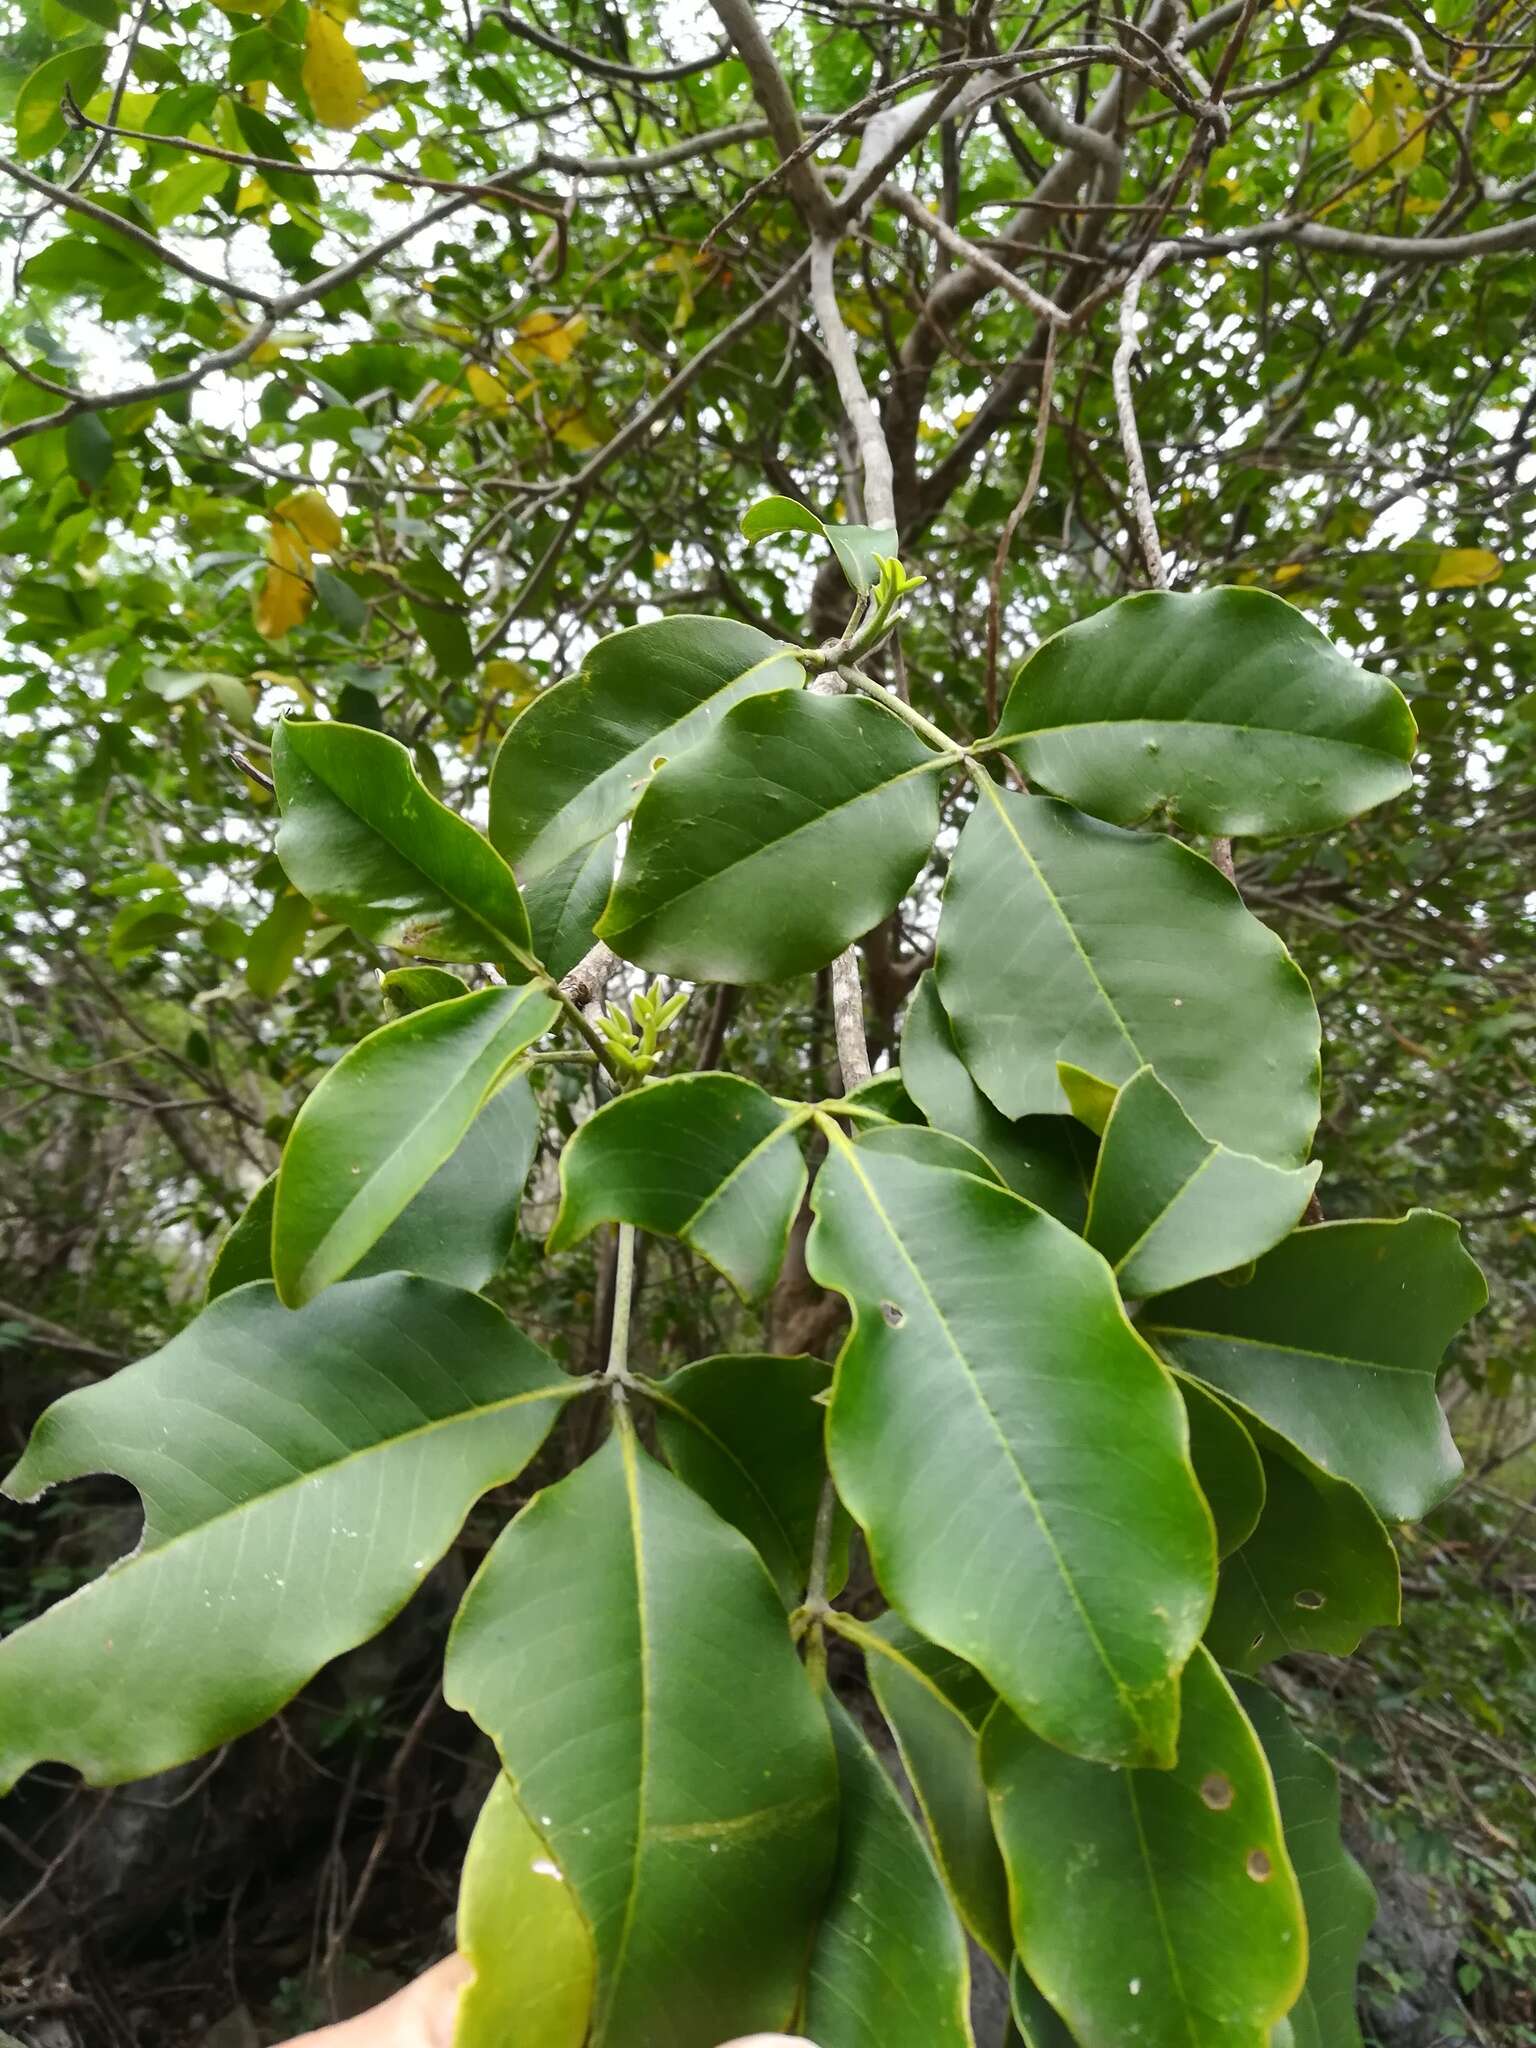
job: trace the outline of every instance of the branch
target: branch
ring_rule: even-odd
[[[831,963],[831,981],[835,1036],[842,1082],[842,1093],[846,1096],[872,1078],[864,1021],[863,996],[855,947],[851,945]]]
[[[1150,579],[1156,588],[1167,589],[1168,577],[1159,539],[1135,413],[1130,379],[1131,365],[1138,347],[1136,325],[1141,290],[1169,254],[1169,244],[1155,243],[1128,279],[1121,300],[1119,319],[1120,339],[1112,363],[1112,384],[1134,515],[1141,551]]]
[[[714,10],[746,68],[778,151],[785,160],[785,173],[794,202],[816,233],[829,231],[836,225],[832,204],[818,170],[802,152],[807,140],[795,101],[766,36],[748,0],[710,0]]]
[[[870,526],[896,526],[891,458],[879,417],[863,383],[851,334],[837,302],[834,270],[835,240],[818,234],[813,243],[810,257],[812,298],[844,411],[855,436],[863,475],[864,518]]]
[[[719,65],[731,55],[728,42],[702,57],[656,67],[639,67],[584,51],[521,19],[505,8],[491,9],[489,18],[549,54],[557,56],[590,75],[625,83],[651,84],[677,81]]]
[[[888,181],[881,188],[881,197],[948,252],[983,272],[991,282],[1052,325],[1067,325],[1073,316],[986,252],[929,211],[916,195]]]

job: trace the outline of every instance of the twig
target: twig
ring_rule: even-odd
[[[1120,304],[1119,321],[1120,340],[1113,359],[1112,380],[1120,437],[1127,470],[1133,514],[1142,555],[1151,583],[1160,590],[1168,588],[1168,577],[1158,534],[1131,390],[1130,371],[1138,347],[1136,325],[1141,290],[1171,251],[1171,244],[1158,242],[1148,250],[1126,282]]]
[[[1040,381],[1030,465],[1024,488],[1004,524],[990,570],[984,684],[987,729],[995,729],[999,713],[997,677],[1003,572],[1017,529],[1035,499],[1042,473],[1054,381],[1057,337],[1054,325],[1047,327]]]

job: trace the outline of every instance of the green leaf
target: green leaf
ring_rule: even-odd
[[[901,1073],[908,1093],[931,1125],[965,1140],[988,1160],[1006,1185],[1075,1230],[1082,1228],[1093,1147],[1072,1119],[1065,1117],[1006,1118],[981,1092],[956,1050],[949,1019],[942,1006],[934,976],[930,970],[915,985],[901,1040]]]
[[[619,952],[653,971],[722,982],[777,980],[819,968],[894,910],[928,855],[938,823],[938,757],[901,722],[863,697],[820,697],[782,689],[738,704],[708,738],[661,770],[639,801],[618,883],[597,931]]]
[[[945,1881],[969,1932],[1005,1971],[1012,1952],[1006,1875],[994,1836],[980,1764],[978,1734],[996,1696],[969,1666],[926,1641],[889,1612],[870,1629],[841,1623],[842,1631],[866,1648],[866,1674],[877,1703],[895,1739]]]
[[[627,1222],[657,1234],[677,1237],[712,1263],[749,1302],[766,1293],[777,1276],[806,1183],[805,1166],[794,1136],[800,1121],[749,1080],[718,1073],[698,1073],[656,1081],[609,1103],[579,1127],[560,1157],[561,1201],[547,1244],[551,1252],[570,1248],[601,1222]]]
[[[657,1404],[657,1426],[662,1448],[675,1473],[752,1543],[767,1566],[787,1606],[797,1607],[806,1590],[819,1503],[825,1478],[825,1399],[833,1375],[826,1362],[809,1356],[724,1355],[693,1363],[650,1390]],[[847,1579],[848,1519],[840,1511],[834,1535],[827,1594],[834,1597]]]
[[[272,999],[288,979],[310,928],[312,912],[307,898],[292,889],[281,891],[269,912],[252,931],[245,948],[245,979],[252,993],[265,1000]]]
[[[1320,1164],[1288,1171],[1205,1139],[1148,1066],[1119,1090],[1105,1129],[1094,1176],[1084,1234],[1111,1264],[1125,1297],[1149,1297],[1237,1267],[1263,1254],[1290,1232],[1301,1217],[1321,1171]]]
[[[554,869],[527,884],[524,895],[532,932],[533,950],[552,976],[559,978],[573,969],[595,942],[595,927],[608,899],[613,882],[616,842],[610,835],[585,848],[581,848]]]
[[[1191,1457],[1198,1482],[1215,1520],[1219,1557],[1226,1558],[1246,1541],[1259,1524],[1265,1501],[1265,1469],[1249,1431],[1229,1407],[1198,1382],[1176,1375],[1177,1384],[1185,1405],[1189,1427]]]
[[[731,705],[755,693],[785,689],[804,679],[793,651],[753,628],[720,619],[674,615],[605,638],[588,654],[577,677],[541,694],[515,721],[497,756],[491,783],[489,838],[500,853],[531,883],[608,833],[628,815],[659,759],[676,758],[700,740]]]
[[[595,1937],[599,1981],[591,2048],[613,2048],[656,2037],[662,2014],[669,2048],[713,2048],[735,2034],[787,2024],[835,1846],[835,1784],[828,1736],[767,1573],[747,1542],[642,1450],[623,1423],[588,1463],[535,1498],[500,1537],[470,1587],[449,1641],[445,1693],[492,1736],[519,1797],[565,1873]]]
[[[361,633],[367,622],[368,611],[366,602],[350,582],[333,570],[317,564],[312,569],[316,598],[321,608],[334,623],[347,633],[355,637]]]
[[[1046,640],[1019,669],[997,730],[1002,743],[1029,780],[1100,818],[1131,826],[1164,809],[1176,826],[1213,835],[1305,834],[1335,827],[1409,787],[1416,729],[1406,701],[1391,683],[1358,667],[1284,599],[1254,588],[1217,588],[1202,593],[1146,592],[1127,597]]]
[[[1372,1628],[1396,1626],[1401,1612],[1399,1569],[1393,1542],[1361,1491],[1330,1475],[1254,1417],[1245,1418],[1262,1462],[1265,1480],[1265,1506],[1254,1530],[1223,1566],[1206,1641],[1213,1655],[1227,1668],[1250,1673],[1274,1658],[1299,1651],[1351,1653]]]
[[[841,1793],[841,1835],[832,1885],[810,1961],[803,2026],[818,2048],[974,2048],[969,2019],[969,1971],[963,1934],[923,1836],[869,1744],[841,1704],[829,1695],[825,1700],[836,1747]]]
[[[855,1323],[837,1363],[828,1445],[838,1492],[867,1535],[875,1573],[889,1600],[921,1634],[966,1659],[1048,1740],[1104,1761],[1172,1760],[1177,1730],[1178,1673],[1203,1629],[1214,1587],[1215,1553],[1211,1522],[1188,1463],[1184,1415],[1174,1388],[1126,1320],[1104,1262],[1065,1227],[1006,1191],[970,1175],[851,1147],[835,1130],[812,1197],[817,1217],[806,1252],[813,1277],[849,1298]]]
[[[982,1730],[982,1760],[1010,1885],[1017,1950],[1027,1973],[1084,2048],[1268,2048],[1270,2027],[1289,2010],[1302,1989],[1307,1948],[1300,1896],[1263,1751],[1225,1680],[1205,1651],[1198,1649],[1185,1671],[1178,1762],[1170,1769],[1108,1772],[1052,1749],[1000,1706]]]
[[[105,1574],[0,1643],[0,1785],[43,1758],[71,1765],[96,1785],[159,1773],[235,1737],[276,1711],[327,1661],[380,1631],[451,1544],[472,1501],[520,1472],[549,1430],[559,1402],[579,1389],[484,1300],[428,1281],[394,1274],[341,1287],[295,1315],[265,1285],[245,1286],[215,1302],[158,1353],[48,1408],[4,1491],[23,1502],[68,1479],[109,1469],[136,1485],[146,1506],[143,1543]]]
[[[15,136],[15,156],[24,161],[42,154],[63,142],[68,133],[61,106],[66,89],[82,107],[96,94],[105,73],[106,51],[101,41],[92,40],[57,52],[43,61],[22,81],[10,117]]]
[[[862,596],[878,581],[880,559],[896,557],[899,544],[896,528],[826,523],[809,508],[786,496],[770,496],[755,503],[741,519],[741,532],[750,541],[788,532],[813,534],[826,539],[850,586]]]
[[[272,1242],[274,1280],[284,1302],[297,1308],[346,1275],[452,1154],[513,1063],[553,1023],[559,1008],[552,998],[530,989],[494,987],[431,1006],[387,1024],[348,1051],[304,1102],[287,1141],[277,1177]]]
[[[1060,2017],[1042,1996],[1025,1971],[1019,1958],[1015,1954],[1009,1976],[1010,2007],[1015,2026],[1026,2048],[1076,2048],[1074,2038]]]
[[[457,1948],[475,1971],[460,1998],[453,2048],[502,2048],[519,2039],[538,2043],[540,2048],[584,2048],[594,1988],[595,1958],[591,1935],[544,1838],[530,1820],[506,1777],[499,1774],[478,1818],[465,1855],[458,1899]]]
[[[1279,940],[1247,912],[1233,886],[1203,857],[1165,837],[1122,832],[1047,798],[1018,796],[984,782],[951,864],[938,936],[936,978],[960,1053],[985,1092],[1007,1116],[1062,1112],[1072,1107],[1056,1068],[1062,1060],[1115,1087],[1150,1064],[1206,1137],[1273,1163],[1294,1166],[1305,1156],[1318,1115],[1318,1018],[1307,984]]]
[[[826,526],[825,531],[827,540],[849,584],[862,596],[873,588],[879,577],[881,560],[897,557],[899,543],[896,527],[873,527],[843,524]]]
[[[531,943],[527,916],[510,869],[479,833],[430,794],[417,776],[409,752],[393,740],[355,725],[283,722],[276,731],[272,760],[283,821],[275,843],[279,858],[295,886],[325,913],[378,944],[449,960],[496,961],[509,971]]]
[[[452,1153],[350,1270],[355,1278],[402,1270],[471,1291],[479,1291],[503,1269],[515,1237],[520,1199],[538,1139],[538,1107],[526,1080],[518,1078],[504,1085],[483,1107]],[[278,1175],[267,1180],[220,1245],[207,1281],[207,1300],[253,1280],[272,1278],[272,1218]]]
[[[436,676],[441,680],[455,680],[469,674],[477,664],[474,649],[465,618],[458,612],[412,597],[407,600],[412,618],[432,657]]]
[[[1451,1336],[1486,1303],[1487,1287],[1451,1219],[1417,1209],[1398,1222],[1348,1221],[1301,1229],[1262,1259],[1247,1279],[1203,1282],[1157,1300],[1140,1327],[1173,1364],[1239,1402],[1335,1476],[1350,1480],[1387,1519],[1412,1519],[1426,1512],[1453,1487],[1462,1465],[1436,1398],[1436,1371]]]
[[[65,449],[70,472],[78,482],[93,490],[103,482],[111,468],[115,453],[112,435],[98,412],[80,414],[65,427]]]
[[[378,979],[386,1010],[391,1017],[402,1017],[446,1001],[457,1000],[467,993],[465,981],[447,970],[428,966],[419,966],[385,971]]]
[[[1239,1680],[1234,1690],[1266,1751],[1275,1782],[1287,1842],[1298,1877],[1308,1924],[1309,1956],[1305,1990],[1289,2015],[1295,2048],[1362,2048],[1355,2008],[1355,1980],[1360,1952],[1375,1918],[1377,1901],[1373,1885],[1342,1843],[1340,1797],[1336,1770],[1326,1755],[1300,1735],[1279,1701],[1262,1684]]]
[[[819,536],[826,535],[826,526],[817,514],[797,501],[782,495],[772,495],[757,501],[742,517],[740,524],[742,535],[751,541],[787,532],[809,533]]]

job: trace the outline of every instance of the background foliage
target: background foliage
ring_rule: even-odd
[[[512,716],[604,634],[667,611],[723,612],[792,638],[836,632],[847,608],[812,541],[742,538],[738,515],[767,484],[835,516],[858,517],[857,463],[805,288],[803,223],[750,77],[701,7],[452,14],[371,0],[359,10],[43,0],[9,12],[1,81],[12,301],[0,315],[0,547],[7,586],[0,1165],[0,1424],[12,1449],[46,1399],[152,1347],[189,1318],[216,1242],[260,1181],[316,1075],[383,1016],[361,941],[315,919],[274,862],[264,750],[276,717],[297,707],[393,733],[454,803],[481,818],[491,757]],[[898,654],[915,705],[962,735],[989,727],[989,588],[997,582],[1000,681],[1037,639],[1143,582],[1111,390],[1123,281],[1155,232],[1182,245],[1143,288],[1134,396],[1174,587],[1232,582],[1280,592],[1410,696],[1422,737],[1414,791],[1324,841],[1238,848],[1242,890],[1307,970],[1323,1016],[1327,1096],[1319,1147],[1329,1217],[1433,1205],[1463,1220],[1493,1299],[1457,1355],[1447,1400],[1475,1480],[1408,1547],[1409,1624],[1344,1668],[1296,1659],[1286,1683],[1338,1755],[1387,1900],[1367,1987],[1380,2040],[1536,2040],[1536,1882],[1529,1808],[1536,1697],[1529,1652],[1536,1202],[1532,1199],[1530,857],[1536,834],[1531,418],[1536,234],[1521,231],[1535,129],[1532,8],[1491,0],[1382,8],[1196,7],[1183,70],[1159,55],[1178,9],[817,3],[762,11],[829,179],[878,146],[887,104],[1011,54],[997,97],[934,129],[897,174],[946,225],[1076,315],[1049,349],[1039,316],[887,200],[845,248],[838,291],[891,445],[904,558],[929,579]],[[491,1518],[475,1517],[426,1606],[327,1676],[276,1725],[167,1784],[89,1795],[36,1773],[0,1834],[7,1942],[0,2026],[61,2025],[82,2043],[188,2039],[244,2007],[272,2034],[430,1947],[486,1770],[423,1676]],[[640,1340],[656,1354],[825,1347],[836,1313],[794,1267],[760,1329],[699,1259],[653,1243],[642,1277]],[[795,1092],[836,1077],[826,977],[694,997],[678,1026],[686,1056]],[[601,1234],[545,1265],[535,1250],[553,1184],[545,1158],[499,1298],[562,1360],[601,1357],[610,1305],[612,1247]],[[0,1618],[14,1624],[103,1561],[79,1511],[122,1494],[103,1482],[6,1521]],[[863,946],[872,1051],[889,1056],[932,933],[935,872]],[[1429,262],[1367,241],[1492,233],[1496,242]],[[1081,138],[1116,81],[1131,96],[1109,155]],[[577,1082],[545,1075],[555,1129],[571,1129]],[[998,546],[1038,458],[1038,479],[998,570]],[[527,1489],[580,1449],[557,1438]],[[1219,77],[1227,124],[1197,114]]]

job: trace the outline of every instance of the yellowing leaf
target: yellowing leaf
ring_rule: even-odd
[[[1476,588],[1497,580],[1501,573],[1500,559],[1489,550],[1474,548],[1445,550],[1439,557],[1428,583],[1431,589]]]
[[[1395,178],[1407,177],[1423,160],[1426,139],[1421,105],[1411,80],[1400,70],[1377,72],[1368,90],[1351,107],[1346,124],[1350,159],[1357,169],[1368,172],[1390,159],[1389,168]]]
[[[659,551],[653,551],[653,567],[659,571],[670,566],[673,558],[671,552]]]
[[[339,547],[342,539],[342,525],[319,490],[307,489],[292,494],[279,503],[273,512],[274,530],[280,522],[295,528],[309,549],[330,552]]]
[[[329,128],[348,129],[356,127],[367,113],[369,102],[367,83],[356,56],[340,24],[318,8],[310,8],[305,24],[305,56],[300,74],[317,120]]]
[[[524,662],[507,659],[492,659],[485,664],[484,681],[486,692],[493,701],[505,700],[505,708],[511,711],[520,710],[539,690],[539,678]]]
[[[254,606],[254,622],[259,633],[267,639],[278,639],[306,618],[313,603],[313,587],[309,574],[313,558],[301,535],[282,521],[274,520],[268,547],[268,569]]]
[[[1291,562],[1278,565],[1273,574],[1272,580],[1276,585],[1288,582],[1304,573],[1305,564],[1298,562]]]
[[[539,311],[527,316],[519,323],[518,332],[523,342],[537,354],[558,365],[565,364],[587,330],[588,323],[584,315],[563,316],[549,311]]]
[[[469,391],[477,402],[486,410],[495,413],[504,413],[508,410],[509,402],[505,387],[495,375],[478,364],[470,364],[465,374]]]
[[[556,441],[579,452],[588,452],[602,446],[602,439],[582,411],[573,410],[555,416],[551,423]]]
[[[260,177],[252,177],[244,182],[239,189],[236,200],[236,214],[243,214],[254,210],[264,214],[269,209],[272,198],[270,187]],[[260,350],[257,354],[260,360]]]

